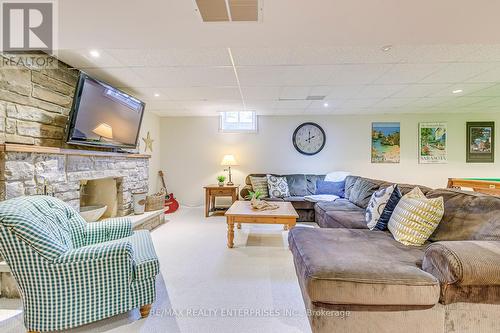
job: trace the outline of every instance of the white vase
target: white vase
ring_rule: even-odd
[[[137,192],[132,194],[133,198],[133,206],[134,214],[139,215],[144,213],[145,208],[146,198],[147,192]]]

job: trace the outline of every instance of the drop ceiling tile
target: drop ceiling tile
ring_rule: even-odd
[[[448,96],[452,97],[453,96],[470,96],[475,92],[483,90],[492,86],[492,84],[488,83],[458,83],[460,84],[451,85],[445,88],[434,93],[429,95],[431,97]],[[453,94],[453,91],[457,91],[462,89],[462,92]]]
[[[305,99],[309,95],[310,87],[282,87],[279,97],[281,99]]]
[[[89,68],[84,71],[92,76],[96,78],[112,85],[119,88],[130,87],[145,87],[150,86],[147,81],[135,73],[132,69],[128,68]]]
[[[373,84],[405,84],[416,83],[420,81],[427,76],[438,70],[440,68],[446,65],[443,64],[397,64],[392,66],[392,68],[386,72],[379,78]]]
[[[451,98],[437,105],[438,107],[447,108],[451,108],[468,106],[482,101],[485,99],[481,97],[472,97],[464,96],[462,97]]]
[[[500,84],[494,84],[484,89],[478,90],[470,93],[469,96],[489,97],[495,97],[500,96]]]
[[[121,62],[112,56],[108,51],[104,50],[98,50],[99,54],[99,57],[91,57],[89,49],[78,49],[72,50],[65,49],[61,50],[58,50],[57,57],[64,62],[65,62],[76,68],[80,69],[93,68],[116,67],[124,67],[129,65]]]
[[[250,100],[278,100],[281,91],[281,87],[277,86],[267,86],[263,87],[259,86],[242,86],[242,92],[245,99]]]
[[[332,74],[333,68],[332,66],[270,66],[268,67],[259,66],[255,67],[238,67],[237,70],[241,86],[299,86],[320,85],[324,85]]]
[[[310,105],[309,104],[309,109],[327,109],[338,108],[342,106],[347,100],[343,100],[337,99],[334,100],[330,99],[324,99],[326,100],[318,101],[312,101]],[[327,104],[325,107],[325,103]]]
[[[149,110],[180,110],[185,109],[183,105],[177,102],[165,100],[151,100],[151,99],[146,101],[146,109]]]
[[[311,103],[311,101],[307,100],[279,100],[274,103],[274,108],[279,109],[292,108],[299,109],[297,108],[302,108],[304,109],[308,107]]]
[[[450,86],[449,84],[409,84],[402,90],[394,94],[392,97],[399,98],[416,98],[425,97],[442,90]]]
[[[381,101],[381,99],[379,98],[369,98],[365,99],[351,99],[347,100],[342,104],[342,108],[367,108],[372,106]]]
[[[347,64],[345,65],[340,65],[336,66],[332,76],[328,79],[328,85],[346,85],[367,84],[371,83],[377,79],[390,69],[394,65],[384,64]]]
[[[444,63],[464,61],[468,61],[469,58],[473,53],[477,52],[477,45],[462,44],[452,45],[449,44],[445,45],[420,45],[412,47],[410,52],[407,53],[402,62],[409,63]]]
[[[410,104],[415,101],[415,98],[397,98],[389,97],[391,98],[386,98],[375,104],[375,107],[380,108],[396,108],[403,107]]]
[[[420,98],[416,99],[407,105],[416,108],[422,108],[433,107],[450,99],[451,98],[445,97],[422,97],[424,98]]]
[[[451,63],[442,68],[434,73],[426,77],[419,82],[422,83],[451,83],[451,84],[460,82],[465,81],[486,71],[492,68],[493,65],[490,63]]]
[[[128,66],[139,67],[155,67],[178,66],[231,66],[230,58],[226,48],[193,48],[181,49],[173,48],[171,49],[107,49],[106,51],[122,63]]]
[[[151,86],[162,87],[197,86],[236,86],[236,81],[232,67],[161,67],[157,68],[151,67],[145,68],[133,68],[133,71]]]
[[[477,108],[483,109],[490,108],[494,107],[497,108],[497,111],[500,112],[500,97],[491,97],[493,98],[488,97],[484,97],[482,100],[477,103],[472,105],[472,107]]]
[[[360,84],[356,85],[341,85],[331,86],[331,89],[332,88],[330,92],[326,97],[328,99],[348,99],[353,97],[357,95],[359,92],[364,86]]]
[[[500,64],[496,65],[495,65],[488,70],[475,76],[471,77],[467,80],[467,82],[486,83],[499,83],[500,81]]]
[[[291,50],[288,48],[231,48],[232,55],[236,66],[261,66],[284,65],[294,65],[291,61]]]
[[[406,88],[406,85],[367,85],[360,90],[356,96],[358,98],[385,98],[390,96]]]
[[[334,88],[334,86],[314,86],[310,87],[309,95],[316,96],[326,96],[330,94]]]
[[[171,87],[162,89],[168,97],[172,100],[217,100],[222,99],[220,100],[241,99],[239,91],[237,87]]]

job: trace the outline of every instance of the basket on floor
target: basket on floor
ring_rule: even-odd
[[[146,198],[146,204],[145,211],[153,211],[163,209],[165,200],[165,196],[166,194],[164,190],[161,191],[152,195],[148,195]]]

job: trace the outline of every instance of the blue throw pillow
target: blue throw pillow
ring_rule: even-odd
[[[374,228],[374,230],[383,230],[381,231],[387,230],[387,227],[391,216],[398,203],[402,197],[401,191],[400,190],[398,186],[396,185],[387,203]]]
[[[343,181],[337,182],[333,182],[318,180],[316,183],[316,190],[315,195],[321,194],[336,195],[342,198],[344,197],[345,193],[345,180]]]

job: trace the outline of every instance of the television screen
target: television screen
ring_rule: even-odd
[[[75,94],[68,132],[68,138],[67,142],[70,144],[130,148],[136,147],[145,104],[141,101],[105,83],[89,77],[87,74],[81,73],[78,82]]]

